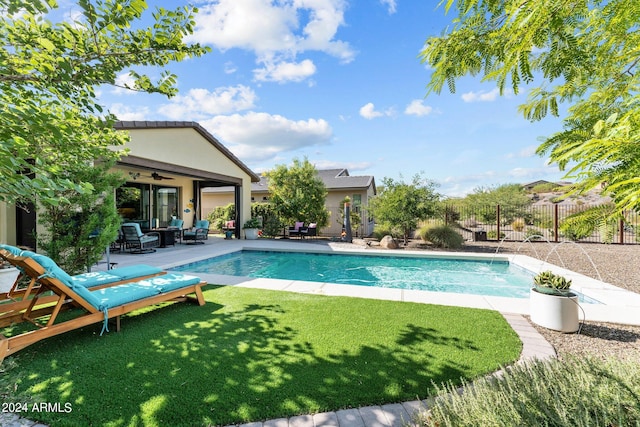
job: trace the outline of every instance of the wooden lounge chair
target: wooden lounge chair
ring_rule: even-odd
[[[41,340],[91,324],[103,322],[103,332],[108,331],[108,319],[116,318],[116,330],[119,330],[121,315],[148,306],[172,300],[186,300],[191,293],[199,305],[205,305],[201,287],[207,283],[196,277],[179,274],[166,274],[135,282],[131,282],[95,290],[91,290],[77,283],[48,257],[40,255],[30,257],[13,256],[11,260],[31,277],[38,277],[37,281],[40,286],[35,296],[31,298],[29,306],[20,312],[23,320],[33,323],[38,329],[9,337],[0,336],[0,362],[5,357]],[[55,296],[55,303],[48,312],[49,316],[43,325],[42,313],[33,309],[41,304],[40,300],[47,291],[51,291]],[[59,312],[71,306],[80,307],[83,313],[74,319],[57,321]]]
[[[36,294],[41,284],[37,283],[38,276],[30,276],[15,263],[15,255],[29,257],[36,254],[12,246],[0,244],[0,257],[19,269],[20,274],[10,290],[5,294],[0,294],[0,327],[22,321],[21,311],[29,306],[31,297]],[[144,279],[166,273],[159,268],[142,264],[103,271],[92,272],[71,276],[74,282],[93,290]],[[38,300],[40,305],[44,305],[56,300],[56,296],[42,297]]]

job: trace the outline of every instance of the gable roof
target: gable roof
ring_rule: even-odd
[[[373,176],[350,176],[347,169],[326,169],[324,170],[317,170],[318,175],[323,182],[327,190],[365,190],[372,186],[376,195],[375,181]],[[259,182],[252,182],[251,189],[251,193],[268,193],[268,179],[264,176],[260,176]],[[229,191],[221,188],[208,188],[203,191],[215,193],[223,193]]]
[[[190,128],[196,131],[206,140],[235,164],[242,170],[250,176],[252,183],[256,183],[260,181],[260,177],[247,166],[203,127],[199,123],[191,121],[119,121],[115,123],[114,128],[120,130],[151,129],[167,129]]]

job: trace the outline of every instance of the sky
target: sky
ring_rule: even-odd
[[[178,95],[170,99],[157,95],[142,94],[111,87],[100,89],[100,101],[121,120],[173,120],[198,122],[257,174],[304,157],[319,169],[347,168],[351,175],[373,175],[379,185],[384,177],[409,181],[416,173],[439,184],[437,192],[449,196],[462,196],[483,187],[540,180],[559,181],[564,174],[534,153],[542,138],[561,130],[561,120],[550,118],[532,124],[519,114],[516,107],[526,101],[526,90],[499,96],[494,83],[482,83],[478,76],[458,80],[456,93],[426,94],[431,71],[418,56],[428,36],[438,35],[453,22],[435,0],[209,0],[192,2],[199,8],[195,33],[187,40],[211,47],[212,53],[169,66],[177,76]],[[173,9],[187,2],[149,0],[150,9],[160,6]],[[125,84],[129,78],[125,72],[118,79]],[[161,70],[146,70],[157,78]]]

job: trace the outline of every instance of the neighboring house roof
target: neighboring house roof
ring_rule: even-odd
[[[250,169],[228,149],[223,145],[210,133],[203,127],[199,123],[191,121],[119,121],[114,126],[116,129],[121,130],[147,129],[192,128],[211,144],[251,177],[252,182],[260,182],[260,177]]]
[[[376,195],[375,181],[373,176],[350,176],[347,169],[326,169],[324,170],[318,170],[318,175],[323,182],[327,190],[365,190],[372,186]],[[260,176],[259,182],[252,182],[251,189],[251,193],[268,193],[268,179],[264,176]],[[224,193],[229,191],[228,189],[211,187],[203,190],[210,193]]]

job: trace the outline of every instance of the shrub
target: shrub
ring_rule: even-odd
[[[436,247],[443,248],[458,249],[462,247],[464,239],[455,229],[450,226],[444,225],[440,225],[436,226],[428,226],[421,228],[419,233],[421,238],[432,243]]]
[[[524,219],[520,218],[516,218],[518,219],[513,220],[511,224],[512,229],[515,231],[519,232],[523,231],[525,227],[525,223]]]
[[[629,361],[610,361],[588,358],[584,359],[537,361],[516,365],[505,370],[503,376],[479,379],[473,383],[473,390],[458,394],[454,386],[440,387],[439,394],[428,412],[418,416],[418,426],[477,426],[481,425],[522,426],[550,425],[557,426],[628,426],[640,424],[640,403],[638,397],[640,386],[640,365]]]
[[[487,238],[493,240],[494,240],[498,239],[497,235],[497,231],[493,230],[491,230],[487,232]],[[500,232],[500,236],[499,239],[501,240],[505,238],[506,236],[504,232]]]
[[[399,231],[394,229],[388,224],[382,223],[380,224],[376,224],[373,231],[373,237],[379,240],[381,240],[384,236],[388,235],[395,236],[399,234]]]

